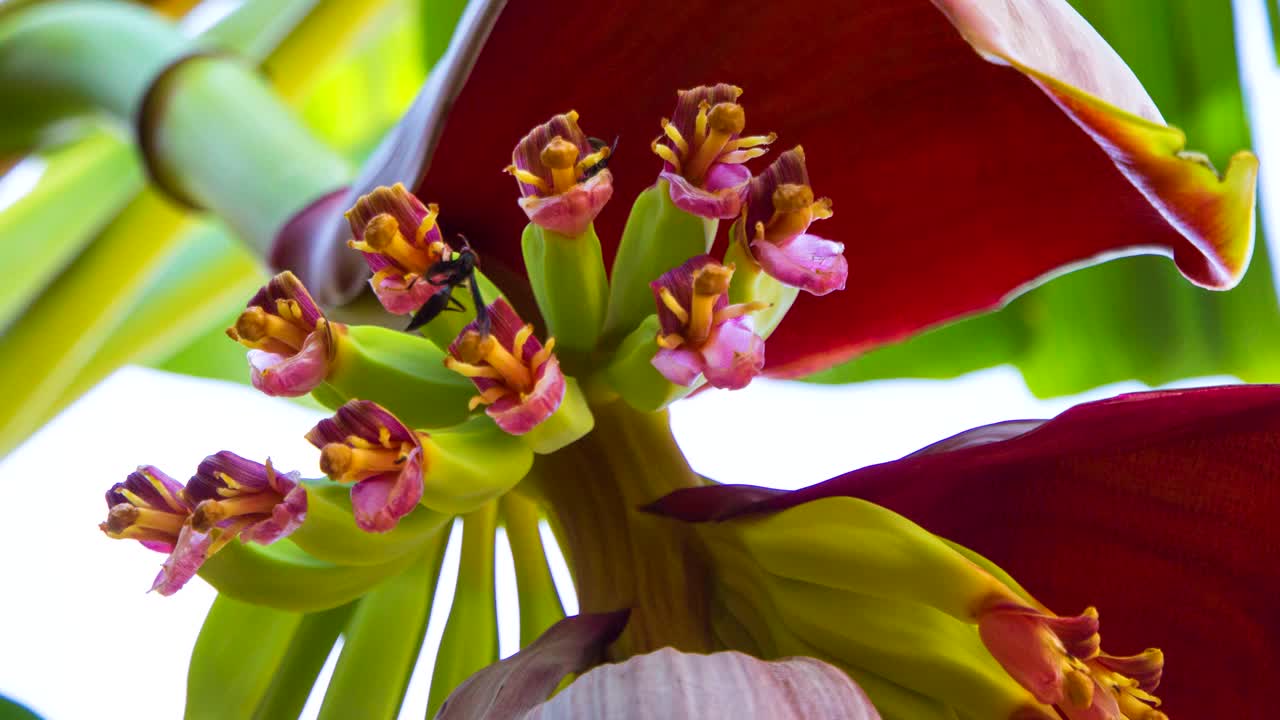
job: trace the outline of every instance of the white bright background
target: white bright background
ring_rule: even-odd
[[[246,387],[174,376],[137,367],[120,370],[0,462],[0,483],[7,497],[0,514],[0,608],[0,693],[24,703],[49,720],[178,718],[182,714],[187,658],[214,592],[198,577],[173,598],[146,594],[161,557],[132,543],[108,541],[96,527],[105,516],[104,491],[140,463],[155,464],[181,479],[207,454],[225,448],[255,459],[270,455],[278,466],[318,475],[315,452],[300,436],[322,415],[295,404],[264,398]],[[679,442],[697,471],[719,480],[793,488],[819,481],[853,468],[893,459],[967,428],[1006,419],[1051,416],[1079,402],[1144,388],[1135,382],[1109,386],[1080,396],[1040,402],[1029,395],[1015,370],[1005,367],[975,373],[957,381],[887,381],[848,387],[824,387],[759,380],[743,391],[706,393],[672,407],[673,422]],[[1271,48],[1263,0],[1235,0],[1241,61],[1253,128],[1280,127],[1280,77]],[[420,718],[425,707],[430,670],[456,578],[457,542],[450,544],[418,671],[413,676],[402,718]],[[517,618],[509,551],[499,542],[497,575],[502,655],[515,651]],[[37,176],[40,168],[23,164],[0,182],[0,209]],[[1270,237],[1280,237],[1280,204],[1275,185],[1264,176]],[[1274,135],[1255,139],[1264,167],[1280,167],[1280,146]],[[553,568],[569,613],[576,612],[562,560]],[[321,697],[314,693],[303,717],[315,717]],[[1183,385],[1230,383],[1231,378],[1208,378]]]

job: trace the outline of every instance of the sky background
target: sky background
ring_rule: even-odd
[[[272,457],[276,466],[318,476],[317,453],[301,436],[322,414],[294,403],[264,397],[244,386],[182,377],[131,366],[116,373],[0,462],[0,484],[9,492],[0,515],[0,561],[4,612],[0,614],[0,693],[24,702],[49,720],[180,718],[189,653],[214,593],[199,577],[170,599],[146,593],[162,557],[131,543],[109,541],[96,527],[105,517],[104,491],[142,462],[156,465],[183,479],[205,455],[225,448],[251,458]],[[1079,402],[1144,388],[1136,382],[1109,386],[1078,396],[1042,401],[1030,396],[1016,371],[1003,366],[950,381],[886,381],[839,388],[759,380],[740,392],[707,392],[672,406],[673,428],[694,469],[717,480],[794,489],[867,464],[891,460],[967,428],[1007,419],[1049,417]],[[1262,0],[1234,0],[1243,80],[1254,128],[1280,128],[1280,84]],[[458,549],[455,537],[449,548],[417,672],[413,675],[402,718],[421,718],[426,702],[430,668],[452,596]],[[517,616],[509,551],[501,540],[497,548],[500,645],[504,656],[516,650]],[[1263,165],[1264,220],[1274,238],[1280,228],[1279,184],[1269,182],[1266,167],[1280,167],[1280,135],[1259,133],[1254,143]],[[0,210],[38,176],[39,167],[26,164],[0,182]],[[569,613],[577,611],[563,562],[553,558],[553,568]],[[1228,377],[1181,382],[1185,386],[1232,382]],[[303,715],[314,719],[321,694],[316,692]],[[331,672],[336,648],[324,673]]]

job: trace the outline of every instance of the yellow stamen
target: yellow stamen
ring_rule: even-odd
[[[367,224],[364,231],[363,242],[352,240],[347,242],[349,247],[386,256],[398,265],[403,270],[413,272],[423,272],[430,264],[430,259],[424,249],[411,244],[400,231],[399,224],[391,214],[381,213],[372,218]],[[422,233],[421,226],[417,231]]]
[[[685,334],[686,341],[693,346],[699,346],[708,339],[714,318],[714,305],[721,295],[727,291],[734,270],[733,266],[707,265],[694,272],[693,280],[693,294],[689,316]]]
[[[577,146],[561,137],[556,135],[541,151],[540,160],[551,172],[553,180],[555,193],[560,194],[570,190],[577,182],[576,163],[580,153]]]
[[[132,526],[119,530],[111,529],[109,523],[99,523],[99,529],[114,539],[132,539],[146,542],[173,543],[175,538],[174,534],[164,532],[136,526]]]
[[[715,312],[713,323],[715,325],[719,325],[726,321],[769,308],[771,303],[759,301],[752,301],[752,302],[736,304],[727,306]]]
[[[693,145],[700,145],[705,141],[707,134],[708,113],[710,106],[708,101],[704,100],[700,102],[698,112],[695,119],[695,125],[693,133]]]
[[[107,525],[114,531],[121,532],[130,527],[136,527],[163,532],[175,536],[180,530],[186,518],[185,513],[181,514],[169,513],[144,507],[120,503],[109,509]]]
[[[776,141],[777,137],[776,133],[771,132],[767,135],[745,136],[736,139],[726,144],[725,151],[727,152],[757,147],[763,145],[769,145]]]
[[[207,532],[214,526],[230,518],[247,515],[269,513],[281,499],[272,493],[255,493],[224,500],[207,500],[200,503],[191,516],[192,527],[199,532]]]
[[[322,449],[320,463],[322,472],[339,482],[355,482],[381,473],[398,471],[403,463],[404,455],[398,449],[384,448],[354,448],[342,443],[329,443]]]
[[[743,164],[755,158],[760,157],[767,153],[767,149],[759,148],[739,151],[724,152],[717,158],[718,162],[730,164]]]
[[[167,486],[157,478],[148,474],[143,473],[147,478],[148,482],[163,499],[166,504],[173,510],[181,512],[185,512],[183,505],[171,494]]]
[[[529,368],[491,336],[487,336],[482,342],[481,348],[486,362],[501,373],[507,385],[517,392],[526,393],[533,388],[533,379]]]
[[[687,163],[683,175],[691,182],[698,183],[709,168],[718,158],[733,135],[741,132],[745,126],[745,112],[741,106],[735,103],[719,103],[706,112],[704,100],[697,119],[696,137],[701,138],[691,160]]]
[[[1088,707],[1092,702],[1095,688],[1093,680],[1088,674],[1080,670],[1072,668],[1065,671],[1064,678],[1064,690],[1067,702],[1074,708],[1083,709]]]
[[[242,484],[237,481],[229,475],[220,471],[216,476],[228,487],[225,489],[229,489],[234,492],[242,488]]]
[[[428,210],[427,214],[420,223],[415,233],[416,246],[423,246],[426,236],[435,228],[437,219],[439,212],[438,204],[432,203],[427,206]],[[434,249],[436,245],[441,243],[438,241],[427,246],[427,252],[438,257],[441,251]]]
[[[297,352],[305,341],[308,331],[279,316],[270,314],[258,306],[253,306],[246,309],[238,318],[233,329],[234,338],[251,347],[257,347],[268,350],[283,349],[291,354]]]
[[[479,395],[472,397],[469,402],[469,410],[473,411],[481,405],[490,405],[498,400],[511,394],[507,388],[500,386],[494,386],[484,391]]]
[[[687,155],[689,151],[689,147],[688,143],[683,137],[677,128],[664,117],[661,121],[661,126],[664,133],[671,141],[681,156]]]
[[[513,352],[519,357],[523,358],[524,350],[526,344],[533,335],[533,326],[530,324],[526,324],[516,333],[512,345]]]
[[[523,169],[518,168],[514,165],[510,165],[504,170],[509,174],[513,175],[518,181],[527,184],[532,185],[542,193],[549,193],[551,189],[544,179],[533,173]]]
[[[556,341],[555,337],[549,337],[546,343],[541,350],[537,351],[530,362],[530,367],[534,373],[545,364],[552,354]]]
[[[665,335],[659,334],[657,337],[657,344],[661,347],[669,349],[674,349],[679,347],[684,344],[685,341],[683,337],[678,334],[671,334]]]
[[[234,521],[230,526],[213,528],[209,531],[212,539],[207,556],[211,556],[219,551],[240,534],[246,527],[254,522],[253,518],[249,517],[245,517]]]
[[[599,150],[584,157],[576,164],[575,169],[576,174],[583,175],[588,168],[592,167],[605,160],[611,156],[611,150],[607,145]]]
[[[462,362],[451,357],[445,358],[445,364],[447,368],[464,376],[471,378],[485,378],[497,380],[503,380],[502,375],[494,368],[486,366]]]
[[[665,161],[673,166],[675,172],[680,173],[682,166],[682,162],[680,158],[672,148],[661,143],[661,138],[657,138],[651,144],[652,151]]]
[[[659,290],[659,296],[665,307],[674,314],[682,325],[687,325],[689,321],[689,314],[681,305],[678,300],[668,288],[664,287]]]

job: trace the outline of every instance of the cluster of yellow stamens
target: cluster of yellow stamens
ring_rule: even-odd
[[[813,191],[807,184],[780,184],[772,194],[773,216],[767,221],[756,221],[754,241],[777,241],[794,237],[804,232],[814,220],[827,219],[833,215],[831,199],[825,197],[815,201]]]
[[[328,476],[337,482],[357,482],[380,474],[400,471],[409,455],[415,448],[414,443],[392,441],[388,427],[379,427],[379,439],[376,443],[356,435],[349,435],[344,442],[328,443],[321,449],[320,468]]]
[[[685,138],[669,119],[663,118],[661,123],[664,135],[674,147],[662,143],[662,135],[653,141],[651,149],[690,182],[698,185],[714,162],[739,164],[762,155],[767,151],[762,146],[772,143],[777,137],[774,133],[763,136],[732,137],[745,129],[745,112],[742,106],[733,102],[722,102],[712,106],[705,99],[700,103],[691,138]]]
[[[192,514],[191,521],[193,529],[202,532],[209,532],[217,524],[231,518],[241,518],[225,530],[228,538],[236,535],[245,527],[255,521],[249,515],[268,513],[280,502],[279,496],[271,492],[242,492],[244,486],[225,472],[216,472],[217,477],[225,485],[216,489],[217,496],[225,499],[217,500],[204,500],[198,504]],[[269,458],[265,465],[269,487],[276,475]]]
[[[226,335],[247,347],[283,355],[292,355],[300,350],[310,332],[314,330],[304,319],[298,301],[291,299],[276,299],[276,314],[272,314],[257,306],[250,306],[238,317],[233,327],[227,329]],[[321,317],[316,327],[326,322]]]
[[[356,250],[383,255],[397,265],[403,273],[421,274],[442,258],[447,247],[441,240],[426,242],[427,235],[436,228],[439,209],[437,204],[432,203],[427,206],[428,211],[416,230],[414,243],[409,242],[404,236],[396,219],[388,213],[381,213],[370,219],[366,226],[361,240],[348,240],[347,245]],[[390,270],[383,270],[380,274],[386,274]]]
[[[444,362],[448,368],[468,378],[484,378],[497,382],[471,399],[470,406],[472,410],[481,405],[489,405],[508,395],[518,395],[522,401],[534,390],[539,370],[551,358],[555,343],[555,338],[549,338],[544,346],[534,354],[528,363],[522,360],[527,343],[533,340],[533,325],[527,324],[517,330],[510,351],[491,334],[483,334],[474,330],[467,331],[458,340],[453,351],[455,356],[447,357]]]
[[[519,181],[537,188],[539,197],[563,194],[585,179],[589,169],[610,157],[610,148],[606,146],[579,159],[581,152],[577,145],[560,135],[556,135],[542,148],[539,157],[541,162],[550,172],[552,179],[550,184],[541,176],[529,170],[519,168],[513,164],[504,169]],[[570,124],[576,126],[578,115],[575,111],[570,111],[566,116]]]
[[[709,338],[713,329],[727,321],[769,307],[768,303],[754,302],[731,305],[716,310],[715,306],[719,297],[727,291],[735,269],[734,265],[709,264],[694,271],[692,281],[692,296],[689,308],[685,308],[667,287],[660,288],[659,294],[664,306],[677,318],[684,327],[683,333],[659,334],[657,341],[660,346],[669,349],[685,346],[695,349],[700,348]]]
[[[109,509],[108,520],[99,526],[107,535],[115,539],[134,539],[142,541],[171,542],[177,536],[185,522],[188,514],[187,503],[173,495],[165,485],[153,477],[146,475],[147,479],[165,503],[165,507],[155,507],[128,489],[120,486],[115,490],[129,502],[116,504]]]

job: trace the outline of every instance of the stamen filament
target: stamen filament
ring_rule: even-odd
[[[467,363],[449,357],[444,359],[447,368],[466,377],[473,378],[485,378],[497,380],[503,380],[502,374],[495,368]]]
[[[530,324],[526,324],[516,333],[512,344],[513,351],[523,357],[526,344],[533,334],[533,326]]]
[[[518,168],[514,165],[511,165],[506,168],[506,172],[512,175],[520,182],[531,185],[538,189],[542,193],[550,193],[551,189],[543,178],[533,173],[523,169]]]
[[[426,236],[435,228],[439,210],[438,204],[431,203],[427,205],[428,211],[415,232],[415,239],[418,246],[421,246],[425,241]],[[438,256],[441,252],[435,248],[440,242],[439,241],[430,244],[427,248],[428,254],[433,254]]]
[[[697,118],[697,136],[702,137],[705,129],[705,138],[700,142],[692,158],[686,165],[684,176],[691,182],[698,183],[712,164],[716,162],[733,135],[741,131],[745,125],[745,114],[742,107],[734,103],[719,103],[706,112],[706,102],[704,101]]]
[[[672,148],[661,143],[661,138],[657,138],[651,145],[651,150],[666,162],[672,165],[677,174],[681,172],[682,162],[680,158]]]
[[[409,243],[400,230],[398,222],[390,214],[382,213],[373,217],[366,226],[362,242],[349,241],[348,245],[354,248],[387,256],[406,270],[420,272],[429,265],[430,259],[422,249]]]
[[[541,350],[537,351],[530,362],[530,367],[534,373],[545,364],[552,354],[556,341],[554,337],[549,337],[546,343]]]
[[[663,117],[661,124],[664,134],[672,141],[681,156],[687,155],[689,151],[689,147],[688,143],[683,137],[675,126],[667,119]]]
[[[532,389],[533,385],[532,375],[528,367],[494,339],[490,336],[484,344],[483,351],[486,362],[498,371],[512,388],[523,393]]]
[[[489,405],[512,393],[504,387],[500,386],[495,386],[485,390],[480,394],[472,397],[469,402],[469,410],[474,410],[481,405]]]
[[[729,305],[714,313],[714,324],[718,325],[729,320],[769,308],[772,304],[761,301],[751,301],[753,302]]]
[[[234,329],[239,339],[255,346],[267,345],[270,341],[274,341],[288,348],[290,352],[297,352],[304,344],[308,331],[276,315],[269,314],[260,307],[254,306],[245,310],[237,320]]]
[[[664,287],[660,289],[659,295],[663,303],[677,318],[681,324],[688,324],[689,320],[689,314],[680,304],[678,300],[668,288]]]
[[[354,448],[342,443],[329,443],[322,449],[320,463],[322,472],[339,482],[353,482],[386,472],[398,472],[403,461],[403,455],[399,449],[383,448]]]
[[[129,513],[132,517],[132,525],[177,535],[185,521],[185,516],[146,508],[136,508],[136,513]],[[109,517],[109,521],[117,519],[116,508],[112,508]]]

